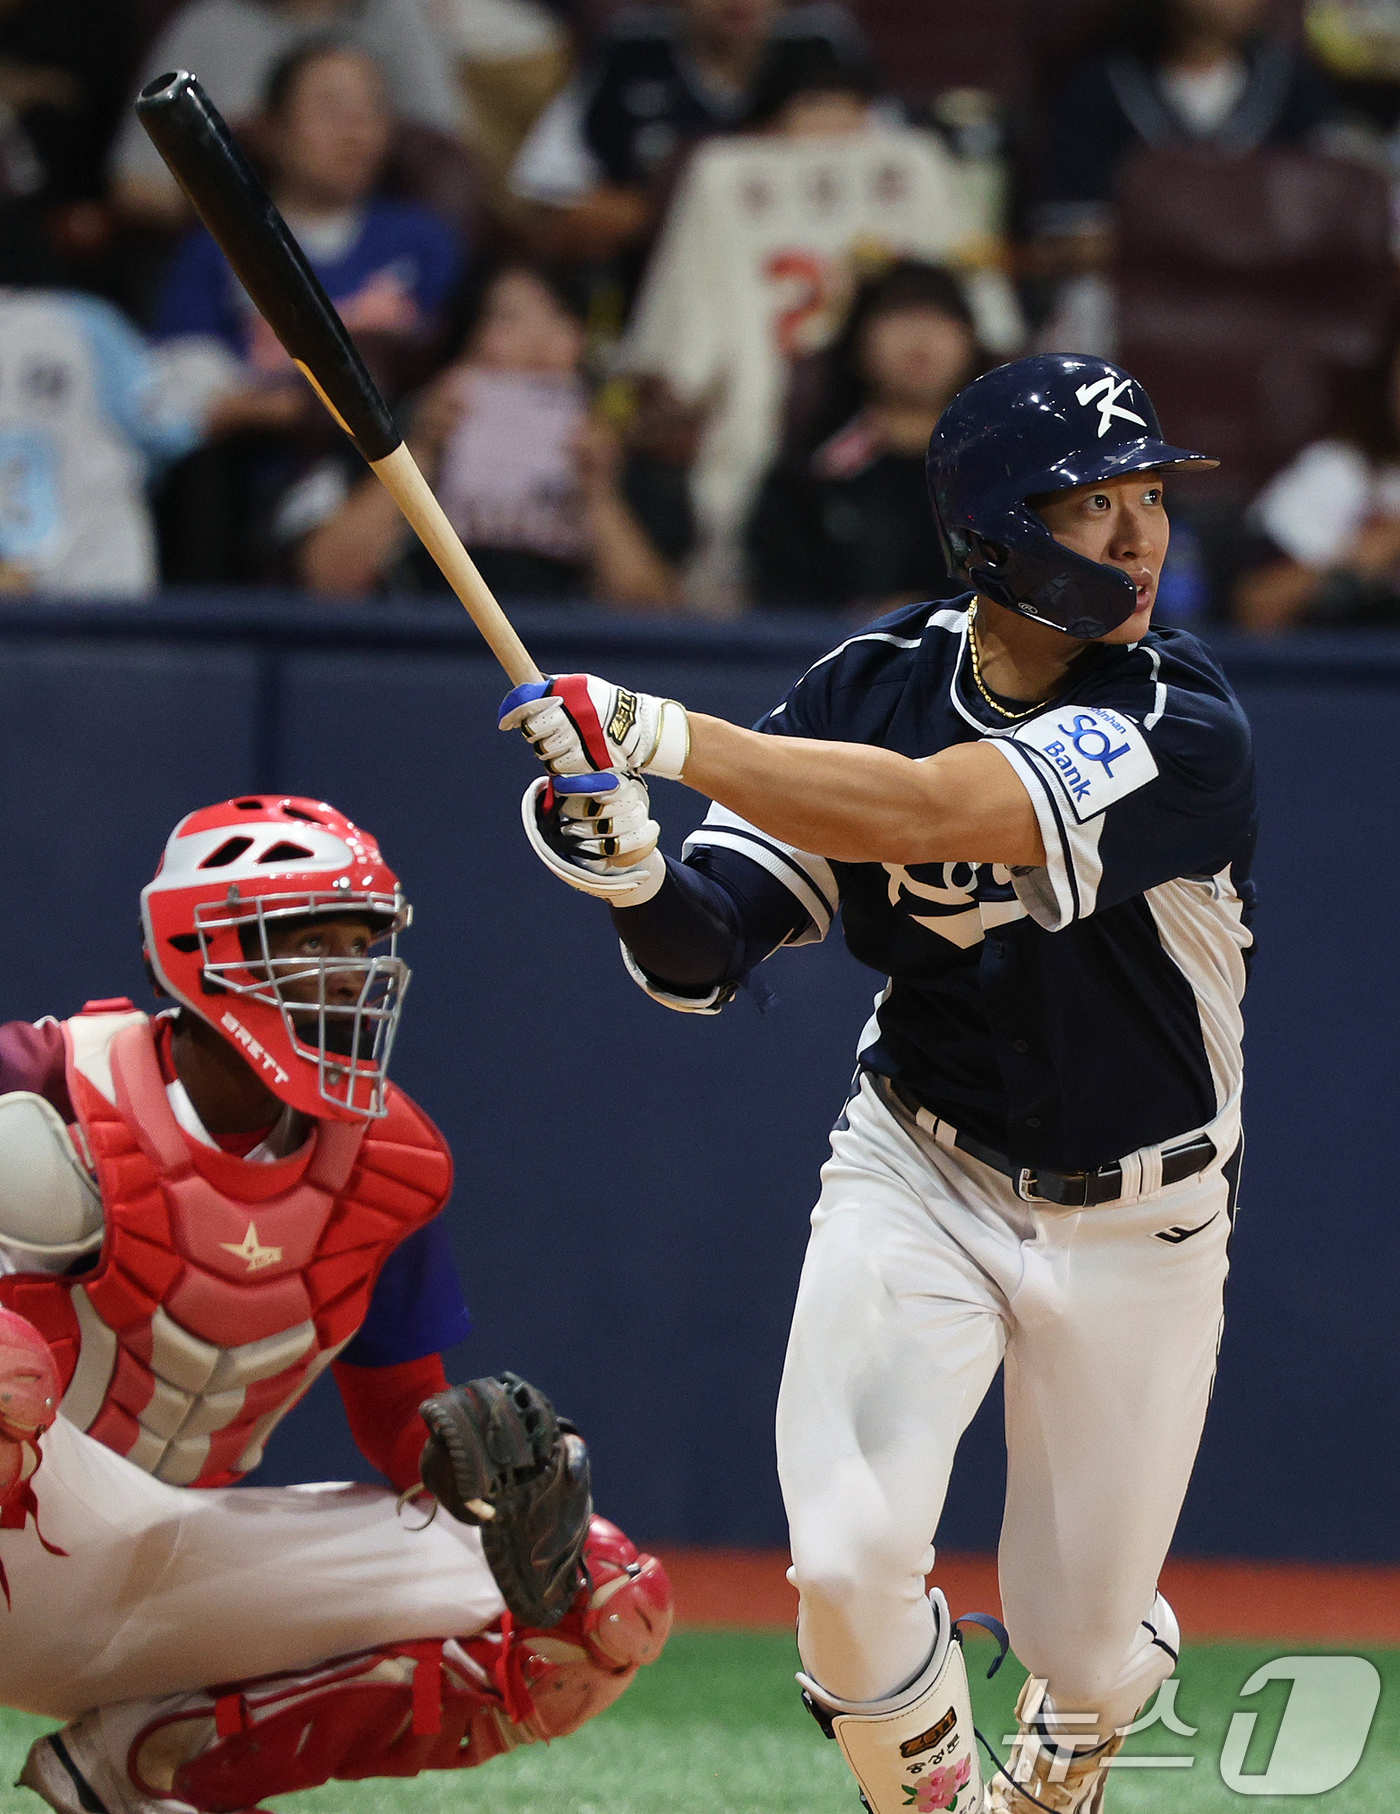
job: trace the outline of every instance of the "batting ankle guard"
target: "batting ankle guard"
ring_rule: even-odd
[[[929,1595],[936,1619],[936,1641],[927,1665],[913,1684],[895,1696],[876,1702],[845,1702],[803,1674],[797,1675],[807,1704],[827,1734],[837,1741],[859,1785],[869,1814],[944,1814],[983,1814],[983,1789],[962,1643],[940,1590]]]
[[[1074,1722],[1062,1719],[1049,1707],[1045,1681],[1030,1676],[1024,1684],[1016,1702],[1018,1731],[1005,1767],[996,1772],[988,1792],[986,1814],[1096,1814],[1101,1807],[1104,1771],[1123,1743],[1122,1732],[1092,1745],[1077,1737]]]
[[[659,1560],[639,1553],[617,1526],[594,1517],[586,1552],[590,1578],[561,1622],[544,1632],[516,1626],[510,1614],[473,1638],[402,1643],[335,1659],[315,1669],[229,1685],[168,1703],[136,1733],[124,1762],[131,1784],[141,1795],[182,1801],[211,1814],[232,1814],[264,1799],[338,1780],[415,1775],[424,1770],[471,1768],[519,1746],[566,1736],[618,1699],[640,1666],[660,1656],[672,1619],[671,1585]]]
[[[1123,1745],[1126,1727],[1104,1735],[1102,1725],[1086,1713],[1062,1712],[1053,1705],[1045,1679],[1030,1675],[1021,1688],[1015,1708],[1019,1728],[1005,1764],[994,1771],[987,1795],[988,1814],[1100,1814],[1106,1769]],[[1180,1647],[1179,1626],[1171,1606],[1159,1592],[1147,1619],[1143,1620],[1122,1672],[1109,1691],[1116,1699],[1126,1692],[1139,1711],[1175,1669]]]

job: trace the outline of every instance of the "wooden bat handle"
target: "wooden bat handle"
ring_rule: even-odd
[[[402,443],[389,454],[369,464],[429,551],[514,686],[545,679],[482,578],[406,445]],[[609,867],[626,868],[634,861],[630,856],[608,859]],[[483,1518],[496,1516],[490,1507],[473,1500],[472,1506]]]
[[[514,686],[544,679],[454,530],[406,445],[401,443],[389,454],[369,464],[425,545]]]

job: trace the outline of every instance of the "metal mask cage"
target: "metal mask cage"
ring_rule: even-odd
[[[410,975],[409,967],[397,955],[397,933],[411,922],[411,910],[400,894],[335,891],[243,898],[232,885],[224,902],[197,904],[194,917],[205,981],[219,991],[275,1008],[279,1012],[293,1055],[317,1066],[319,1096],[331,1105],[368,1119],[384,1116],[388,1064]],[[388,951],[359,958],[273,956],[268,931],[278,923],[318,918],[362,917],[385,925],[372,944],[387,940]],[[246,934],[255,935],[257,950],[251,954],[241,947],[238,959],[214,960],[209,949],[212,936],[232,932],[243,947]],[[329,1001],[328,986],[341,975],[359,979],[353,1000]],[[287,986],[311,982],[316,986],[311,999],[288,997]]]

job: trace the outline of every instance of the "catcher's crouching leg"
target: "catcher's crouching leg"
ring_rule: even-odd
[[[640,1554],[618,1528],[595,1516],[584,1551],[590,1576],[561,1620],[546,1632],[520,1626],[509,1614],[474,1638],[395,1645],[340,1658],[311,1670],[236,1684],[141,1707],[130,1703],[89,1715],[63,1731],[61,1759],[48,1756],[49,1739],[36,1743],[22,1779],[57,1807],[70,1805],[46,1791],[55,1763],[80,1778],[97,1803],[123,1810],[166,1799],[218,1814],[247,1809],[259,1800],[327,1782],[472,1767],[519,1746],[566,1736],[619,1698],[641,1665],[656,1660],[673,1617],[671,1587],[658,1559]]]

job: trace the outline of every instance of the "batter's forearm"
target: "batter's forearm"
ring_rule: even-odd
[[[705,714],[689,715],[690,745],[684,768],[684,782],[783,842],[835,861],[912,864],[939,861],[1001,862],[1012,865],[1042,865],[1046,856],[1032,805],[1014,771],[996,751],[978,743],[958,746],[922,761],[868,745],[766,735],[745,730]]]
[[[805,928],[808,916],[789,889],[749,858],[731,850],[701,850],[685,863],[667,860],[667,878],[661,889],[643,905],[612,910],[615,927],[642,971],[674,993],[704,995],[723,984],[736,981]]]
[[[643,971],[674,990],[704,995],[728,979],[743,942],[732,908],[720,890],[697,874],[668,859],[666,881],[656,895],[640,906],[612,909],[613,925]]]
[[[751,732],[704,714],[688,714],[680,702],[622,688],[595,675],[559,676],[546,686],[520,686],[502,703],[500,728],[523,730],[536,753],[556,777],[612,770],[680,779],[788,847],[839,862],[913,865],[944,861],[1040,866],[1046,859],[1034,805],[1020,774],[995,739],[981,738],[951,745],[928,757],[912,758],[865,741],[832,742]]]

